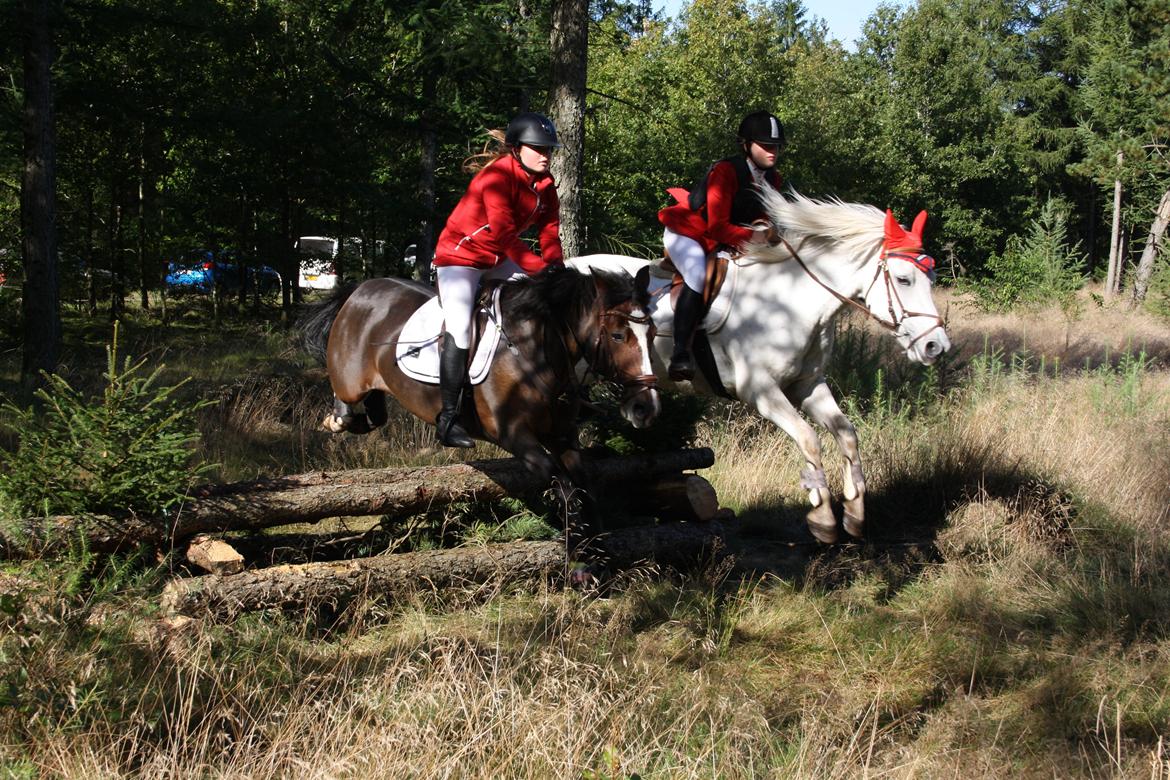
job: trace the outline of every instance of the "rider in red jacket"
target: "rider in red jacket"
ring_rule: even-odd
[[[519,270],[532,274],[564,260],[559,234],[559,201],[549,167],[551,151],[559,146],[555,128],[549,118],[537,113],[521,113],[510,122],[504,134],[504,149],[478,172],[448,220],[437,242],[434,263],[445,323],[440,365],[440,391],[443,406],[436,420],[436,433],[442,445],[473,448],[474,442],[458,421],[463,390],[466,383],[473,309],[481,277],[490,271],[493,276],[508,276]],[[538,231],[541,254],[534,253],[518,236],[533,226]]]
[[[702,313],[702,292],[706,277],[707,256],[714,251],[725,248],[739,253],[752,244],[766,241],[767,228],[753,229],[750,224],[767,218],[757,193],[761,187],[780,188],[781,180],[775,168],[777,157],[785,142],[783,126],[775,116],[764,110],[744,116],[737,131],[743,155],[718,161],[710,169],[704,182],[688,197],[680,190],[669,190],[680,202],[659,212],[659,221],[665,226],[664,247],[685,283],[674,307],[674,348],[669,369],[670,378],[676,381],[690,380],[695,376],[690,344]]]

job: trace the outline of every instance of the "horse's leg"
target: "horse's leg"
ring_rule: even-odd
[[[343,401],[335,395],[331,412],[325,416],[322,424],[325,429],[331,432],[336,433],[347,431],[351,433],[360,434],[368,433],[371,429],[366,413],[356,408],[357,404],[352,405]]]
[[[384,392],[380,390],[371,390],[366,396],[363,402],[366,410],[366,417],[369,423],[371,429],[380,427],[386,423],[388,419],[388,411]]]
[[[603,551],[596,543],[597,535],[603,531],[589,475],[584,463],[575,427],[572,427],[571,437],[561,437],[550,445],[550,450],[560,463],[563,470],[563,476],[559,477],[557,487],[564,515],[567,569],[566,580],[574,588],[596,588],[605,577],[607,563]]]
[[[581,455],[580,448],[579,432],[576,422],[579,415],[579,409],[575,404],[559,409],[554,415],[553,430],[544,442],[545,447],[559,462],[572,482],[577,486],[588,492],[591,488],[589,475]]]
[[[851,536],[859,538],[863,535],[865,515],[864,509],[865,483],[856,429],[840,408],[823,377],[807,388],[802,401],[802,410],[834,435],[845,461],[843,472],[844,528]]]
[[[573,518],[582,535],[588,536],[600,530],[592,483],[581,452],[577,428],[572,422],[558,424],[551,440],[545,442],[547,448],[558,461],[568,483],[569,497],[574,500],[567,507],[571,507]],[[562,420],[571,420],[575,418],[575,414],[558,418]]]
[[[812,507],[807,516],[808,527],[815,538],[823,543],[834,543],[838,537],[837,523],[832,510],[829,491],[822,464],[821,442],[812,426],[802,418],[797,410],[781,390],[773,385],[765,388],[752,387],[744,399],[754,404],[760,414],[783,430],[797,445],[805,459],[806,467],[801,474],[801,486],[808,490],[808,497]]]
[[[596,558],[596,550],[591,548],[591,528],[588,515],[588,494],[583,491],[578,481],[587,478],[578,453],[571,449],[556,452],[567,443],[564,437],[554,437],[547,448],[530,429],[514,426],[504,434],[499,444],[519,458],[532,473],[552,488],[560,506],[565,542],[566,560],[571,566],[565,573],[567,581],[574,586],[591,584],[597,579],[589,567],[581,565],[580,561]]]

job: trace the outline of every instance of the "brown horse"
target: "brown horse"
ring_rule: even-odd
[[[586,475],[581,466],[576,421],[580,399],[581,369],[626,386],[621,412],[636,428],[648,427],[661,409],[649,355],[656,331],[646,312],[648,274],[640,271],[636,278],[623,271],[595,271],[591,274],[557,267],[536,275],[503,282],[500,297],[503,333],[486,380],[466,390],[460,422],[473,437],[495,443],[519,458],[544,481],[566,476],[574,486],[587,487]],[[386,422],[385,394],[389,393],[408,411],[433,425],[441,406],[438,386],[409,378],[397,364],[396,347],[400,332],[413,312],[437,294],[435,290],[418,282],[382,277],[342,291],[310,316],[302,325],[309,350],[325,360],[335,399],[333,412],[324,420],[327,429],[364,433]]]

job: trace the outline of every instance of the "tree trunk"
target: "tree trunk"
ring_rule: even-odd
[[[90,317],[96,316],[97,310],[97,254],[95,234],[95,201],[94,188],[91,183],[86,189],[86,251],[85,260],[87,271],[87,312]]]
[[[146,233],[146,188],[147,166],[145,156],[145,138],[146,130],[142,127],[142,135],[140,139],[139,172],[137,194],[137,222],[136,253],[139,265],[139,282],[140,304],[143,311],[149,311],[150,307],[149,296],[149,288],[152,277],[146,249],[148,243]]]
[[[296,237],[293,236],[292,215],[292,196],[286,179],[284,186],[281,207],[281,231],[280,250],[282,257],[281,268],[286,269],[282,282],[281,298],[282,318],[288,321],[294,299],[299,300],[299,260],[295,248]]]
[[[1156,259],[1162,250],[1162,238],[1170,221],[1170,189],[1162,197],[1151,226],[1149,234],[1139,261],[1133,287],[1133,300],[1136,306],[1142,304],[1145,299]]]
[[[343,561],[274,566],[233,575],[211,575],[170,581],[163,592],[162,607],[173,613],[227,620],[243,611],[273,608],[298,609],[324,604],[338,606],[355,598],[375,597],[386,599],[424,589],[433,590],[479,586],[480,592],[493,593],[506,584],[541,582],[564,571],[568,561],[563,541],[509,543],[406,553]],[[717,523],[677,523],[617,530],[599,537],[594,544],[602,562],[613,571],[649,562],[685,568],[703,564],[718,549],[727,529]]]
[[[40,372],[55,372],[58,363],[61,338],[60,299],[55,203],[55,122],[51,70],[54,55],[49,0],[23,0],[24,23],[23,58],[24,90],[23,123],[24,164],[21,191],[21,223],[23,238],[23,261],[25,275],[22,310],[23,348],[21,370],[22,386],[29,392],[41,383]]]
[[[115,181],[111,180],[111,205],[109,235],[110,268],[111,272],[110,307],[109,317],[111,322],[121,321],[124,315],[125,295],[125,261],[122,244],[123,240],[122,207],[118,201],[119,195]]]
[[[7,557],[47,555],[62,551],[83,537],[89,549],[102,552],[131,548],[139,544],[166,548],[197,533],[252,530],[296,523],[314,523],[329,517],[379,515],[406,516],[457,502],[496,500],[509,496],[529,495],[546,488],[517,459],[500,459],[439,466],[319,472],[223,485],[204,486],[191,491],[191,500],[166,517],[69,517],[35,518],[0,526],[0,553]],[[639,491],[656,477],[713,465],[714,455],[708,448],[649,455],[628,456],[585,461],[596,485],[618,485],[636,482]]]
[[[1120,178],[1114,182],[1114,193],[1112,225],[1105,295],[1106,299],[1112,298],[1120,289],[1120,264],[1121,260],[1120,243],[1121,219],[1122,185]],[[1118,170],[1122,168],[1124,157],[1120,149],[1117,154]]]
[[[435,249],[436,219],[435,171],[437,151],[437,136],[430,108],[436,99],[436,75],[428,69],[423,77],[423,99],[424,109],[421,119],[420,160],[418,194],[422,212],[419,227],[415,268],[418,280],[429,285],[431,278],[431,265]]]
[[[589,0],[556,0],[553,9],[551,35],[552,83],[550,113],[558,132],[561,148],[552,158],[551,171],[556,181],[560,207],[560,235],[566,258],[579,256],[584,253],[585,241],[581,195],[583,182],[585,95],[587,64],[588,18]]]

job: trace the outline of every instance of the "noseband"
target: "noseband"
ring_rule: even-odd
[[[888,321],[875,314],[866,306],[851,298],[847,297],[830,287],[809,268],[792,245],[784,238],[780,236],[780,241],[809,277],[839,300],[859,310],[882,327],[897,335],[906,319],[917,317],[926,317],[934,320],[934,324],[910,341],[906,348],[913,347],[918,341],[936,329],[943,328],[945,324],[941,315],[908,310],[903,304],[890,274],[887,260],[891,257],[910,261],[921,270],[919,256],[904,252],[883,250],[874,276],[862,297],[867,298],[880,276],[883,280],[887,292],[888,312],[890,317]],[[901,310],[901,317],[895,310],[894,301]]]

